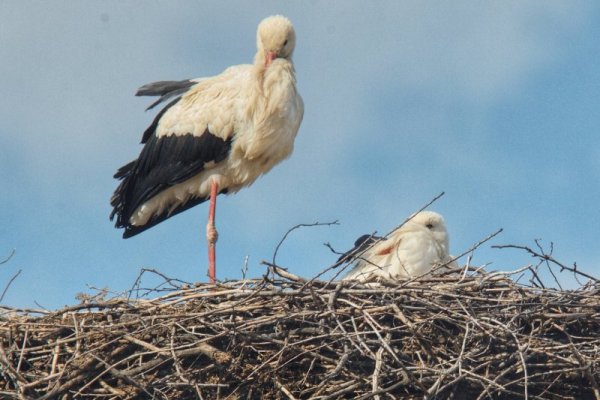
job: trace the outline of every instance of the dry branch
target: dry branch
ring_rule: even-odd
[[[5,285],[4,289],[0,295],[0,302],[2,302],[9,288],[14,281],[20,274],[23,270],[18,270],[9,280],[7,284]],[[14,248],[9,255],[4,259],[0,261],[0,265],[2,265],[8,263],[12,258],[15,255],[16,251]]]

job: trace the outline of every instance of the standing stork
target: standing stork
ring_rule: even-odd
[[[449,254],[449,235],[443,217],[438,213],[431,211],[423,211],[413,215],[409,220],[386,239],[369,235],[363,235],[355,243],[355,247],[340,257],[339,262],[345,261],[354,262],[354,267],[342,280],[350,280],[367,281],[377,277],[381,277],[394,280],[414,278],[426,274],[436,266],[447,264],[448,268],[457,266]]]
[[[208,223],[206,228],[209,254],[209,275],[211,282],[215,282],[215,245],[218,235],[215,225],[216,195],[224,193],[234,193],[253,182],[291,154],[295,138],[303,116],[303,102],[297,91],[292,55],[296,40],[294,28],[287,18],[277,15],[262,20],[257,29],[257,51],[253,64],[231,66],[215,77],[178,81],[161,81],[142,86],[135,95],[142,96],[161,96],[148,110],[166,100],[171,100],[157,115],[144,133],[141,142],[144,146],[138,158],[120,168],[113,177],[121,180],[111,199],[112,211],[111,220],[116,216],[116,228],[124,228],[123,238],[127,238],[138,234],[185,210],[210,199]]]

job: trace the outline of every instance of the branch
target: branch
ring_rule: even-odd
[[[276,264],[276,257],[279,249],[289,234],[293,231],[302,227],[324,226],[339,225],[338,220],[334,220],[336,221],[323,223],[317,222],[309,224],[304,224],[304,223],[296,225],[288,230],[277,245],[274,252],[272,260],[272,264]]]
[[[542,252],[541,254],[530,248],[525,246],[515,245],[497,245],[490,247],[499,249],[510,248],[524,250],[533,256],[542,260],[548,261],[560,267],[561,271],[564,270],[570,271],[577,275],[578,274],[591,280],[595,282],[600,282],[600,280],[588,274],[578,270],[575,262],[572,267],[566,266],[558,261],[550,255]]]
[[[415,215],[429,207],[429,206],[435,202],[444,195],[445,195],[445,192],[442,192],[436,196],[431,200],[414,213],[403,222],[399,225],[397,226],[385,235],[384,235],[383,239],[387,239],[390,235],[403,226],[409,221],[414,218]]]
[[[15,275],[14,274],[5,287],[1,295],[0,296],[0,301],[1,303],[10,286],[22,271],[23,270],[19,270]],[[10,261],[14,255],[16,251],[14,248],[11,252],[4,260],[0,261],[0,265],[2,265]]]
[[[11,252],[4,260],[0,261],[0,265],[7,263],[14,255],[16,251],[14,248]]]
[[[470,253],[477,249],[479,247],[486,242],[490,240],[502,232],[504,232],[503,231],[502,227],[495,232],[489,235],[485,238],[481,240],[459,255],[454,257],[454,258],[447,263],[448,264],[459,259],[465,255]]]
[[[135,291],[136,298],[140,298],[140,292],[145,291],[141,296],[142,297],[146,296],[153,292],[158,292],[161,287],[165,285],[169,285],[173,288],[168,290],[180,290],[183,288],[192,286],[192,284],[176,278],[171,278],[166,275],[158,270],[151,268],[141,268],[137,278],[131,288],[128,292],[127,299],[130,300]],[[153,288],[141,288],[142,277],[147,273],[151,273],[163,279],[163,282],[160,283]]]
[[[1,303],[4,298],[4,297],[10,286],[14,281],[20,274],[22,271],[23,270],[19,270],[9,281],[5,287],[1,295],[0,296],[0,301]]]

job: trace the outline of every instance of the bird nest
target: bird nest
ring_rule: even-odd
[[[150,298],[88,296],[78,305],[36,315],[31,311],[6,309],[0,320],[0,397],[24,399],[73,398],[91,399],[176,398],[220,399],[396,399],[419,398],[491,399],[572,399],[600,398],[600,299],[598,286],[592,284],[570,291],[534,287],[516,283],[504,274],[463,269],[452,274],[427,276],[413,281],[364,284],[302,279],[272,264],[269,273],[261,279],[185,286],[169,279],[170,287]]]

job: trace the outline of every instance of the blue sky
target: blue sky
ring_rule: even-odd
[[[139,155],[139,139],[155,113],[143,111],[151,100],[132,96],[138,87],[151,81],[216,75],[229,65],[251,62],[255,51],[255,29],[261,18],[281,12],[294,22],[298,39],[294,56],[299,88],[305,103],[305,115],[292,157],[239,194],[218,198],[217,277],[240,279],[247,256],[247,276],[258,277],[265,271],[260,260],[270,260],[278,241],[295,224],[339,220],[339,226],[306,228],[292,233],[279,251],[277,262],[298,275],[313,276],[337,259],[322,243],[345,251],[359,234],[377,231],[384,234],[443,190],[446,194],[430,208],[444,214],[451,237],[451,251],[457,255],[499,228],[504,232],[474,252],[472,263],[493,270],[515,269],[535,261],[522,251],[490,249],[491,244],[533,245],[534,238],[554,243],[555,258],[600,276],[600,250],[595,240],[598,235],[600,188],[600,17],[597,2],[478,2],[376,1],[368,8],[363,1],[259,2],[184,1],[162,2],[120,1],[94,2],[60,1],[4,1],[0,7],[0,260],[16,249],[14,257],[0,268],[0,288],[21,268],[22,273],[11,286],[3,302],[10,306],[55,308],[75,302],[74,295],[92,286],[120,291],[130,288],[142,267],[153,268],[186,281],[206,281],[205,204],[126,241],[108,219],[110,196],[118,183],[111,177],[117,168]]]

